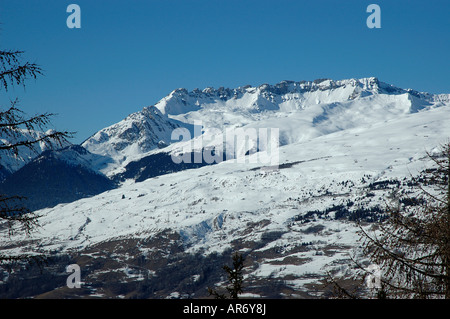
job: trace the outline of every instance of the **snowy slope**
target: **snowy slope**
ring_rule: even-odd
[[[210,88],[206,88],[201,91],[198,88],[189,93],[186,89],[177,89],[172,92],[155,105],[163,114],[177,115],[210,108],[227,108],[233,110],[245,110],[253,112],[260,112],[266,110],[276,110],[280,109],[284,111],[299,109],[311,104],[329,103],[342,101],[376,93],[384,92],[379,86],[379,81],[375,78],[365,78],[363,79],[354,79],[339,81],[326,80],[306,81],[299,82],[289,81],[283,81],[275,85],[264,84],[257,87],[253,87],[248,85],[234,89],[226,89],[222,87],[218,89]],[[386,83],[381,86],[388,86]]]
[[[203,126],[203,135],[188,143],[175,143],[163,151],[178,154],[189,148],[198,152],[203,145],[220,146],[221,138],[217,136],[217,132],[222,132],[230,128],[279,128],[279,144],[284,145],[305,141],[342,130],[359,127],[370,126],[377,123],[398,118],[405,115],[427,110],[449,104],[450,99],[448,94],[435,95],[397,88],[373,78],[363,78],[338,81],[326,80],[318,80],[311,82],[300,82],[284,81],[273,86],[265,84],[258,87],[247,86],[234,89],[216,89],[211,88],[189,92],[184,89],[177,89],[157,103],[156,107],[171,117],[180,121]],[[199,140],[203,142],[194,143]]]
[[[124,167],[132,161],[137,161],[145,156],[159,152],[179,154],[188,150],[198,152],[205,146],[218,146],[227,149],[227,143],[223,143],[222,133],[231,128],[255,129],[266,128],[279,128],[279,144],[284,145],[304,141],[338,131],[394,119],[404,115],[423,111],[445,105],[450,101],[449,94],[436,95],[398,88],[380,81],[376,78],[364,78],[337,81],[329,80],[304,81],[298,82],[284,81],[274,85],[263,84],[257,87],[245,86],[233,89],[223,88],[206,88],[202,90],[196,89],[190,92],[183,88],[175,90],[152,106],[132,114],[120,122],[101,130],[81,144],[92,153],[111,158],[111,164],[97,168],[111,178],[124,172]],[[178,139],[172,139],[171,134],[176,127],[186,127],[194,139],[186,143],[177,143]],[[256,149],[257,141],[253,139],[250,146]],[[198,129],[194,130],[195,124]]]
[[[196,140],[211,141],[210,145],[217,145],[217,130],[223,131],[228,128],[278,128],[280,136],[279,141],[281,145],[299,142],[341,130],[395,118],[401,115],[417,112],[441,106],[450,102],[449,94],[433,95],[409,89],[405,90],[380,81],[376,77],[335,81],[327,79],[297,82],[291,81],[283,81],[274,85],[263,84],[257,87],[245,86],[233,89],[225,88],[206,88],[202,90],[196,89],[190,92],[185,89],[176,89],[153,106],[146,107],[141,111],[131,114],[123,120],[99,131],[81,144],[88,151],[104,158],[103,162],[94,164],[92,169],[101,172],[110,177],[122,173],[126,164],[158,151],[179,153],[185,145],[172,140],[171,134],[175,128],[184,127],[190,131],[192,137],[204,133]],[[3,155],[1,163],[5,172],[12,173],[27,163],[38,154],[45,150],[43,144],[36,154],[24,149],[19,159]],[[194,131],[194,124],[202,125],[202,130]],[[165,147],[173,143],[170,148]]]
[[[151,106],[145,108],[141,111],[131,114],[123,120],[99,131],[82,143],[82,146],[92,153],[111,159],[110,164],[99,166],[96,168],[108,175],[111,171],[124,165],[132,159],[140,158],[139,156],[151,150],[164,147],[171,143],[171,134],[173,130],[179,127],[185,127],[192,130],[190,125],[178,122],[170,119],[161,113],[157,108]]]
[[[167,228],[166,219],[169,214],[170,227],[181,230],[218,217],[228,210],[226,214],[249,213],[252,220],[277,215],[272,212],[256,214],[258,210],[269,210],[286,202],[287,198],[304,194],[306,190],[318,191],[323,187],[338,181],[350,179],[356,181],[364,175],[372,175],[373,181],[395,177],[406,177],[410,172],[417,172],[426,167],[424,160],[426,150],[432,150],[445,141],[450,134],[450,127],[446,124],[450,115],[450,107],[448,106],[418,114],[413,114],[399,120],[393,120],[366,128],[357,128],[339,132],[301,143],[296,143],[280,148],[280,164],[295,163],[290,167],[267,173],[257,168],[261,165],[230,161],[198,169],[162,176],[139,183],[133,183],[97,196],[43,211],[43,228],[40,232],[43,240],[51,233],[53,237],[51,241],[53,245],[67,244],[67,247],[77,247],[108,239],[113,236],[134,235],[154,229]],[[85,231],[89,236],[89,240],[82,240],[69,243],[70,229],[77,229],[89,217],[92,221]],[[301,212],[298,207],[294,207],[292,212],[275,218],[273,227],[282,227],[292,214]],[[131,200],[122,201],[122,194]],[[318,201],[311,206],[318,207]],[[68,228],[61,225],[73,225]]]
[[[368,197],[370,183],[395,179],[401,180],[428,167],[424,150],[433,150],[450,135],[450,128],[447,124],[450,113],[450,107],[446,106],[363,127],[354,128],[283,146],[280,150],[280,170],[264,171],[256,164],[241,164],[231,161],[208,167],[171,174],[129,185],[86,199],[40,211],[42,228],[29,239],[22,238],[25,248],[28,239],[39,240],[42,248],[60,251],[80,251],[112,239],[145,238],[156,236],[169,229],[179,234],[187,252],[202,251],[206,254],[223,251],[227,248],[240,247],[241,251],[262,254],[276,249],[277,253],[271,257],[261,258],[247,275],[254,280],[270,277],[291,278],[288,284],[299,291],[308,283],[313,283],[331,269],[345,271],[349,256],[358,245],[357,227],[352,222],[335,218],[333,210],[321,217],[310,217],[310,211],[324,211],[329,208],[354,202],[352,209],[374,207],[382,204],[390,190],[375,192],[374,196]],[[275,237],[256,250],[253,243],[266,242],[272,233]],[[287,256],[294,262],[282,262]],[[308,223],[299,222],[308,218]]]
[[[257,87],[246,86],[233,89],[218,88],[220,89],[208,88],[201,91],[197,89],[189,92],[185,89],[176,89],[155,105],[163,114],[167,114],[174,117],[190,119],[199,118],[198,114],[209,111],[222,113],[228,111],[232,111],[246,117],[267,111],[273,111],[290,112],[307,108],[312,105],[338,103],[362,98],[375,95],[390,95],[394,96],[407,94],[424,103],[443,102],[449,102],[449,95],[431,95],[427,93],[421,93],[411,89],[405,90],[380,81],[376,78],[364,78],[335,81],[326,79],[322,80],[296,82],[292,81],[283,81],[275,85],[264,84]],[[219,123],[226,125],[226,120]]]
[[[367,213],[368,218],[376,218],[395,183],[401,183],[429,166],[425,151],[433,151],[450,137],[450,110],[449,95],[433,95],[395,88],[373,78],[356,80],[303,82],[283,82],[275,86],[246,87],[234,90],[176,90],[157,104],[150,115],[165,123],[159,134],[153,136],[146,149],[144,141],[149,126],[137,127],[134,123],[148,119],[138,113],[112,127],[100,131],[83,145],[93,153],[114,157],[142,155],[146,152],[179,152],[180,144],[174,143],[159,151],[155,146],[162,136],[170,137],[171,118],[193,124],[196,118],[205,122],[206,134],[209,126],[223,128],[232,126],[253,127],[280,127],[279,165],[277,170],[267,169],[259,162],[242,163],[232,160],[213,165],[152,178],[139,183],[128,181],[119,188],[89,198],[39,211],[41,228],[29,238],[17,236],[10,238],[19,245],[10,248],[17,252],[29,250],[28,244],[38,240],[41,249],[64,253],[89,251],[90,256],[102,256],[101,245],[114,240],[125,243],[130,239],[141,240],[160,238],[165,231],[176,233],[185,253],[200,252],[206,256],[214,252],[224,252],[227,248],[238,249],[252,256],[253,263],[245,275],[254,282],[271,278],[280,278],[289,286],[301,291],[322,279],[327,270],[333,269],[345,274],[349,267],[349,254],[357,253],[358,241],[357,228],[350,218],[356,211]],[[166,246],[133,246],[143,257]],[[130,255],[116,253],[114,260],[129,263]],[[385,188],[373,188],[378,183],[387,184]]]

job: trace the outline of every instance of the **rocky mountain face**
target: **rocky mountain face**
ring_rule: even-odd
[[[85,148],[92,153],[111,158],[114,164],[106,170],[113,169],[136,158],[154,149],[164,148],[171,143],[171,134],[176,128],[185,127],[190,128],[189,125],[175,121],[162,114],[155,106],[149,106],[138,112],[131,114],[123,120],[99,131],[81,144]],[[99,167],[100,171],[105,168]]]
[[[344,80],[284,81],[275,85],[246,86],[234,89],[175,90],[153,106],[132,114],[121,122],[99,131],[79,146],[43,155],[30,163],[28,175],[40,171],[43,163],[49,168],[61,162],[71,167],[58,170],[57,174],[62,176],[64,170],[79,172],[65,179],[76,181],[91,173],[83,183],[96,189],[91,196],[39,210],[41,227],[32,237],[23,237],[18,233],[3,244],[1,250],[14,254],[32,251],[48,252],[53,257],[51,266],[39,277],[32,271],[18,271],[12,276],[0,276],[0,296],[48,296],[94,298],[196,298],[208,296],[207,287],[224,289],[225,279],[221,266],[231,263],[231,253],[239,250],[245,257],[245,297],[316,298],[329,296],[333,288],[323,286],[328,273],[351,280],[356,270],[350,259],[366,262],[359,249],[360,238],[355,220],[361,220],[369,230],[385,218],[385,204],[395,193],[414,195],[417,190],[412,177],[424,174],[430,166],[425,150],[438,155],[438,147],[449,135],[450,94],[435,95],[395,87],[373,78]],[[191,163],[197,166],[175,164],[172,155],[187,153],[194,157],[207,146],[219,148],[225,144],[221,134],[228,128],[258,129],[275,128],[279,130],[278,166],[271,169],[257,160],[258,153],[248,152],[244,162],[229,160],[218,163]],[[82,270],[82,289],[68,289],[65,285],[64,265],[78,263]],[[172,140],[171,134],[175,128],[186,128],[194,139],[180,142]],[[106,179],[116,183],[102,191]],[[101,175],[98,185],[90,182]],[[0,236],[7,238],[6,232],[0,228]],[[52,175],[49,169],[39,176]],[[32,185],[42,185],[34,179]],[[414,205],[405,200],[402,205]]]

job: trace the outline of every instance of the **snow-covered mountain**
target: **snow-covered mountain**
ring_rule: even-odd
[[[49,149],[49,145],[43,142],[35,144],[32,149],[22,146],[19,147],[18,151],[18,155],[6,152],[2,152],[0,155],[0,182],[3,178],[2,177],[1,171],[3,171],[5,177],[13,173],[25,165],[41,153]],[[46,134],[50,134],[51,130],[46,132],[35,131],[31,131],[22,129],[12,141],[10,137],[6,137],[0,136],[0,143],[4,145],[19,143],[19,142],[31,140],[37,140],[41,138]],[[61,145],[64,147],[69,145],[65,145]]]
[[[155,105],[163,114],[176,115],[184,114],[206,108],[226,108],[234,110],[247,110],[251,112],[258,112],[266,110],[281,110],[286,111],[297,110],[313,104],[340,102],[378,93],[405,93],[405,91],[381,82],[374,78],[365,78],[336,81],[326,79],[296,82],[292,81],[283,81],[274,85],[265,84],[255,87],[248,85],[234,89],[224,88],[215,89],[210,87],[203,90],[195,89],[190,92],[182,88],[175,90]]]
[[[358,127],[370,126],[376,123],[397,118],[404,115],[434,108],[449,103],[450,94],[435,95],[416,91],[411,89],[401,89],[373,78],[366,78],[335,81],[327,79],[300,82],[286,81],[273,85],[264,84],[257,87],[245,86],[234,89],[222,88],[217,89],[211,88],[188,90],[182,88],[175,90],[155,104],[131,115],[118,123],[101,130],[81,144],[92,153],[113,158],[114,163],[99,169],[109,177],[124,172],[125,165],[155,153],[181,154],[189,149],[193,152],[201,152],[204,147],[219,146],[226,150],[228,145],[218,135],[231,128],[277,128],[279,132],[279,144],[284,145],[307,140],[342,130]],[[174,129],[180,127],[186,127],[194,139],[184,143],[175,143],[171,136]],[[257,141],[253,141],[253,146],[256,150]]]
[[[101,171],[107,173],[123,165],[133,159],[138,159],[141,155],[154,149],[163,148],[171,143],[171,134],[174,129],[181,127],[185,127],[192,130],[191,126],[171,119],[163,115],[155,106],[145,107],[142,111],[136,112],[131,114],[123,120],[99,131],[82,143],[82,146],[92,153],[102,156],[111,158],[111,162],[97,167]]]
[[[414,192],[414,184],[409,180],[431,166],[425,151],[437,152],[439,145],[448,141],[450,134],[450,94],[435,95],[397,88],[373,78],[336,81],[320,80],[309,82],[282,82],[276,85],[248,86],[236,89],[175,90],[155,105],[97,133],[82,145],[90,152],[113,160],[115,167],[104,165],[100,168],[109,176],[126,171],[131,163],[136,164],[135,170],[151,170],[153,162],[149,160],[159,155],[179,154],[188,144],[196,151],[196,143],[171,141],[171,129],[186,127],[192,130],[197,121],[201,121],[203,134],[194,138],[207,140],[230,127],[253,128],[278,128],[280,132],[279,164],[277,169],[266,170],[263,163],[252,161],[258,154],[248,154],[248,162],[226,161],[213,165],[156,176],[136,182],[130,178],[118,188],[87,198],[39,211],[41,228],[30,237],[24,237],[18,232],[3,247],[4,251],[15,253],[32,250],[39,241],[39,250],[57,252],[62,260],[81,264],[84,286],[82,290],[64,291],[64,284],[56,285],[51,293],[64,293],[69,296],[134,297],[158,298],[207,296],[206,286],[223,286],[222,264],[230,262],[230,252],[238,250],[246,256],[245,279],[247,297],[319,297],[327,294],[322,284],[327,272],[347,276],[354,272],[349,256],[359,258],[356,218],[363,218],[369,228],[381,219],[386,201],[398,189]],[[160,140],[165,142],[165,148],[157,148]],[[220,138],[212,144],[222,144]],[[0,236],[8,236],[3,230]]]
[[[289,112],[307,108],[312,105],[336,103],[359,99],[369,96],[380,95],[407,95],[413,99],[429,102],[449,102],[449,94],[434,95],[420,92],[410,89],[402,89],[380,81],[376,78],[351,79],[336,81],[328,79],[296,82],[292,81],[283,81],[274,85],[265,84],[255,87],[248,85],[234,89],[226,89],[222,87],[218,89],[206,88],[201,91],[197,89],[190,92],[183,88],[175,90],[155,105],[162,113],[174,116],[181,115],[190,119],[197,111],[210,109],[217,112],[224,111],[259,113],[266,111],[276,111]],[[422,107],[422,103],[415,101],[413,107],[414,111]]]
[[[218,129],[222,132],[227,128],[278,128],[280,132],[279,143],[283,145],[306,140],[341,130],[375,123],[395,118],[401,115],[418,112],[447,104],[450,100],[450,94],[435,95],[408,89],[401,89],[373,78],[368,78],[333,81],[329,79],[321,79],[313,81],[283,81],[274,85],[265,84],[255,87],[248,85],[232,89],[222,87],[218,89],[211,88],[188,90],[181,88],[173,91],[154,105],[145,107],[140,111],[131,114],[120,122],[100,130],[80,145],[92,153],[102,157],[104,161],[97,161],[92,168],[105,174],[110,177],[123,172],[126,165],[143,157],[158,152],[180,153],[186,144],[176,142],[171,135],[175,128],[187,128],[192,137],[203,140],[198,146],[213,145]],[[34,153],[24,149],[19,159],[2,154],[1,164],[6,174],[13,173],[46,149],[44,144]],[[38,131],[24,134],[39,134]],[[193,152],[201,150],[192,147]],[[195,129],[195,124],[202,126]]]
[[[73,145],[57,150],[48,150],[43,152],[0,182],[0,195],[19,196],[25,197],[21,203],[31,210],[35,210],[54,206],[60,203],[68,203],[84,197],[93,196],[116,187],[115,183],[103,175],[94,170],[93,167],[106,163],[111,159],[98,155],[89,153],[86,149],[78,145]]]

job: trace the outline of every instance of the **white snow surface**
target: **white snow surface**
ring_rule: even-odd
[[[293,243],[311,242],[316,249],[295,254],[310,261],[300,265],[274,265],[268,261],[252,272],[254,276],[268,276],[272,273],[285,274],[305,274],[325,268],[349,256],[347,251],[338,251],[332,256],[320,253],[325,245],[358,246],[357,228],[354,223],[331,219],[319,220],[303,225],[293,222],[294,218],[309,211],[326,209],[341,199],[355,199],[364,192],[361,180],[364,176],[372,182],[414,175],[429,165],[425,152],[434,150],[450,137],[450,106],[448,95],[437,96],[394,88],[373,78],[356,80],[311,82],[300,84],[293,82],[282,82],[286,89],[297,92],[274,95],[272,101],[267,86],[240,88],[227,95],[224,102],[226,91],[208,89],[189,93],[185,90],[176,90],[157,104],[156,117],[169,116],[181,122],[192,124],[194,119],[201,119],[206,126],[222,128],[230,126],[279,127],[282,139],[279,154],[280,169],[271,170],[260,169],[263,165],[256,163],[241,163],[231,160],[216,165],[164,175],[137,183],[129,181],[118,188],[93,197],[39,211],[41,227],[30,238],[22,237],[19,232],[10,239],[16,241],[38,240],[41,248],[62,251],[79,250],[103,241],[121,238],[148,238],[166,229],[179,232],[189,251],[221,252],[230,247],[233,240],[256,241],[265,233],[280,231],[284,235],[270,243],[288,251]],[[99,132],[83,145],[93,153],[123,155],[119,150],[110,148],[113,143],[102,144],[103,139],[119,141],[114,131],[131,123],[130,118]],[[318,233],[304,232],[305,228],[315,224],[324,226],[324,230]],[[168,126],[164,126],[158,138],[169,136]],[[163,150],[175,151],[179,146],[175,143]],[[355,185],[347,187],[339,183],[352,180]],[[302,93],[300,89],[304,85],[311,90]],[[135,151],[129,144],[125,149],[131,153]],[[255,225],[251,232],[245,231],[249,225]],[[370,200],[383,202],[376,197]]]
[[[144,154],[154,149],[157,149],[161,145],[165,146],[171,143],[171,135],[173,130],[177,128],[182,127],[192,130],[191,125],[172,120],[162,114],[158,109],[153,106],[149,106],[140,111],[131,114],[121,121],[99,131],[82,143],[82,146],[92,153],[110,159],[109,161],[104,161],[94,168],[109,176],[124,166],[131,161],[139,158]]]
[[[98,169],[109,177],[119,173],[125,164],[156,152],[184,153],[188,150],[198,151],[205,145],[223,148],[225,138],[219,135],[231,128],[255,129],[268,128],[277,128],[279,132],[279,144],[284,145],[302,142],[343,130],[368,127],[374,124],[399,118],[405,115],[421,112],[449,104],[450,94],[434,95],[395,87],[373,78],[351,79],[338,81],[328,80],[304,81],[300,82],[286,81],[273,85],[264,84],[257,87],[245,86],[234,89],[218,88],[196,89],[190,92],[185,89],[176,89],[153,106],[132,114],[122,121],[100,131],[86,141],[82,145],[94,154],[111,157],[113,164]],[[172,138],[171,134],[175,127],[187,127],[194,139],[182,142]],[[161,149],[157,145],[158,140],[169,146]],[[195,125],[202,130],[194,131]],[[149,129],[156,126],[159,130]],[[201,143],[193,143],[201,139]],[[253,146],[258,142],[253,140]]]

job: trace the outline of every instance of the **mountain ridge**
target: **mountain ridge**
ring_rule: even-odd
[[[221,141],[222,137],[218,134],[229,128],[257,129],[264,128],[274,128],[279,130],[278,140],[280,146],[306,141],[341,130],[372,125],[379,122],[389,121],[401,116],[438,107],[447,103],[448,94],[434,95],[397,87],[380,81],[375,77],[341,80],[319,79],[312,81],[282,81],[274,85],[264,84],[254,87],[248,85],[233,89],[207,87],[203,90],[195,89],[190,92],[186,89],[176,89],[154,105],[145,107],[139,111],[132,113],[122,120],[100,130],[87,139],[82,144],[47,153],[46,161],[55,160],[61,165],[83,166],[82,174],[87,170],[94,174],[92,178],[97,179],[96,174],[104,175],[116,183],[123,183],[130,179],[138,181],[191,168],[196,168],[209,164],[203,161],[191,164],[184,163],[174,164],[171,158],[188,152],[192,156],[202,155],[206,148],[225,152],[224,157],[219,156],[220,160],[234,158],[235,153],[226,153],[227,148],[233,150],[233,146]],[[171,134],[176,129],[187,129],[190,135],[189,139],[179,142],[172,140]],[[2,179],[15,180],[14,173],[2,168],[1,173]],[[243,153],[255,152],[258,141],[254,140]],[[172,107],[181,114],[166,114],[166,105],[169,112]],[[35,161],[31,166],[35,167],[40,163]],[[191,109],[192,104],[197,111]]]
[[[100,166],[94,169],[109,174],[120,172],[120,167],[140,158],[142,154],[167,147],[173,142],[170,133],[176,128],[187,128],[194,138],[194,121],[203,121],[203,128],[221,128],[232,125],[243,126],[254,123],[264,118],[266,112],[278,112],[287,113],[302,110],[312,105],[323,104],[344,103],[382,94],[391,95],[407,94],[413,110],[417,111],[427,106],[445,104],[450,101],[450,94],[432,94],[411,89],[402,89],[382,81],[375,77],[338,80],[318,79],[311,81],[294,81],[286,80],[272,85],[264,84],[257,86],[245,85],[233,89],[221,87],[217,89],[210,87],[189,91],[184,88],[175,89],[156,103],[132,113],[122,120],[98,131],[79,144],[92,153],[102,156],[108,156],[112,158],[107,168]],[[1,161],[3,176],[7,176],[23,166],[45,149],[41,149],[35,154],[21,151],[23,160],[13,159],[3,155]],[[285,141],[296,140],[286,136]],[[320,94],[316,96],[304,96],[316,93]]]
[[[379,80],[377,77],[369,77],[365,78],[354,78],[341,80],[323,79],[318,79],[311,81],[299,81],[285,80],[273,85],[265,83],[258,86],[245,85],[234,88],[228,88],[220,87],[216,89],[212,87],[207,87],[202,90],[196,88],[189,92],[186,88],[179,88],[174,90],[154,105],[164,114],[177,115],[191,111],[199,110],[197,103],[190,104],[191,110],[182,109],[173,106],[170,100],[175,99],[177,103],[188,106],[185,97],[197,99],[206,99],[217,98],[224,101],[241,98],[246,93],[274,94],[279,95],[296,93],[300,94],[321,91],[333,90],[349,86],[354,88],[353,94],[348,95],[351,100],[361,96],[361,94],[374,94],[378,93],[393,94],[401,94],[408,93],[416,97],[423,99],[429,99],[436,101],[446,102],[450,101],[450,94],[432,94],[411,89],[403,89]]]
[[[1,249],[14,255],[32,251],[38,241],[40,251],[54,253],[62,270],[67,260],[82,266],[84,288],[82,297],[129,298],[208,298],[206,287],[221,287],[225,285],[219,273],[224,259],[232,251],[238,251],[247,257],[245,270],[246,290],[252,297],[305,298],[326,297],[329,292],[322,286],[327,274],[342,276],[351,281],[356,271],[351,262],[352,257],[363,265],[366,261],[361,254],[358,235],[359,225],[370,228],[385,217],[384,204],[401,190],[412,197],[417,192],[413,178],[419,177],[430,167],[426,151],[437,155],[438,147],[450,133],[448,122],[450,107],[445,98],[386,87],[374,80],[322,91],[318,89],[301,100],[301,94],[271,95],[269,87],[251,88],[238,99],[229,99],[213,90],[205,91],[205,97],[182,102],[184,91],[178,91],[180,100],[161,100],[175,111],[185,110],[189,112],[172,115],[150,108],[161,126],[175,120],[189,125],[202,120],[202,134],[193,138],[208,140],[196,150],[193,140],[171,143],[159,149],[152,138],[151,151],[136,153],[135,161],[123,161],[109,177],[119,176],[124,179],[118,186],[89,197],[39,210],[41,228],[29,238],[18,232]],[[230,160],[193,169],[178,170],[170,156],[179,152],[203,151],[206,146],[221,146],[223,140],[210,141],[229,127],[249,129],[280,128],[279,166],[270,168],[257,161],[258,153],[249,153],[244,162]],[[91,153],[81,147],[51,157],[73,164],[81,161],[89,167],[112,157],[106,153],[102,155]],[[134,116],[115,129],[123,134],[119,151],[139,142],[139,126],[132,126]],[[34,294],[66,291],[63,279],[44,290]],[[328,80],[320,80],[314,86],[331,87],[335,85]],[[98,143],[107,143],[110,138],[106,133],[99,136]],[[4,284],[5,290],[18,287],[13,280]],[[80,290],[72,290],[66,294],[80,296]],[[197,112],[191,109],[197,100]],[[354,223],[360,218],[364,224]],[[1,229],[0,236],[8,236]],[[235,104],[240,99],[245,105]],[[412,205],[414,200],[402,204]]]

